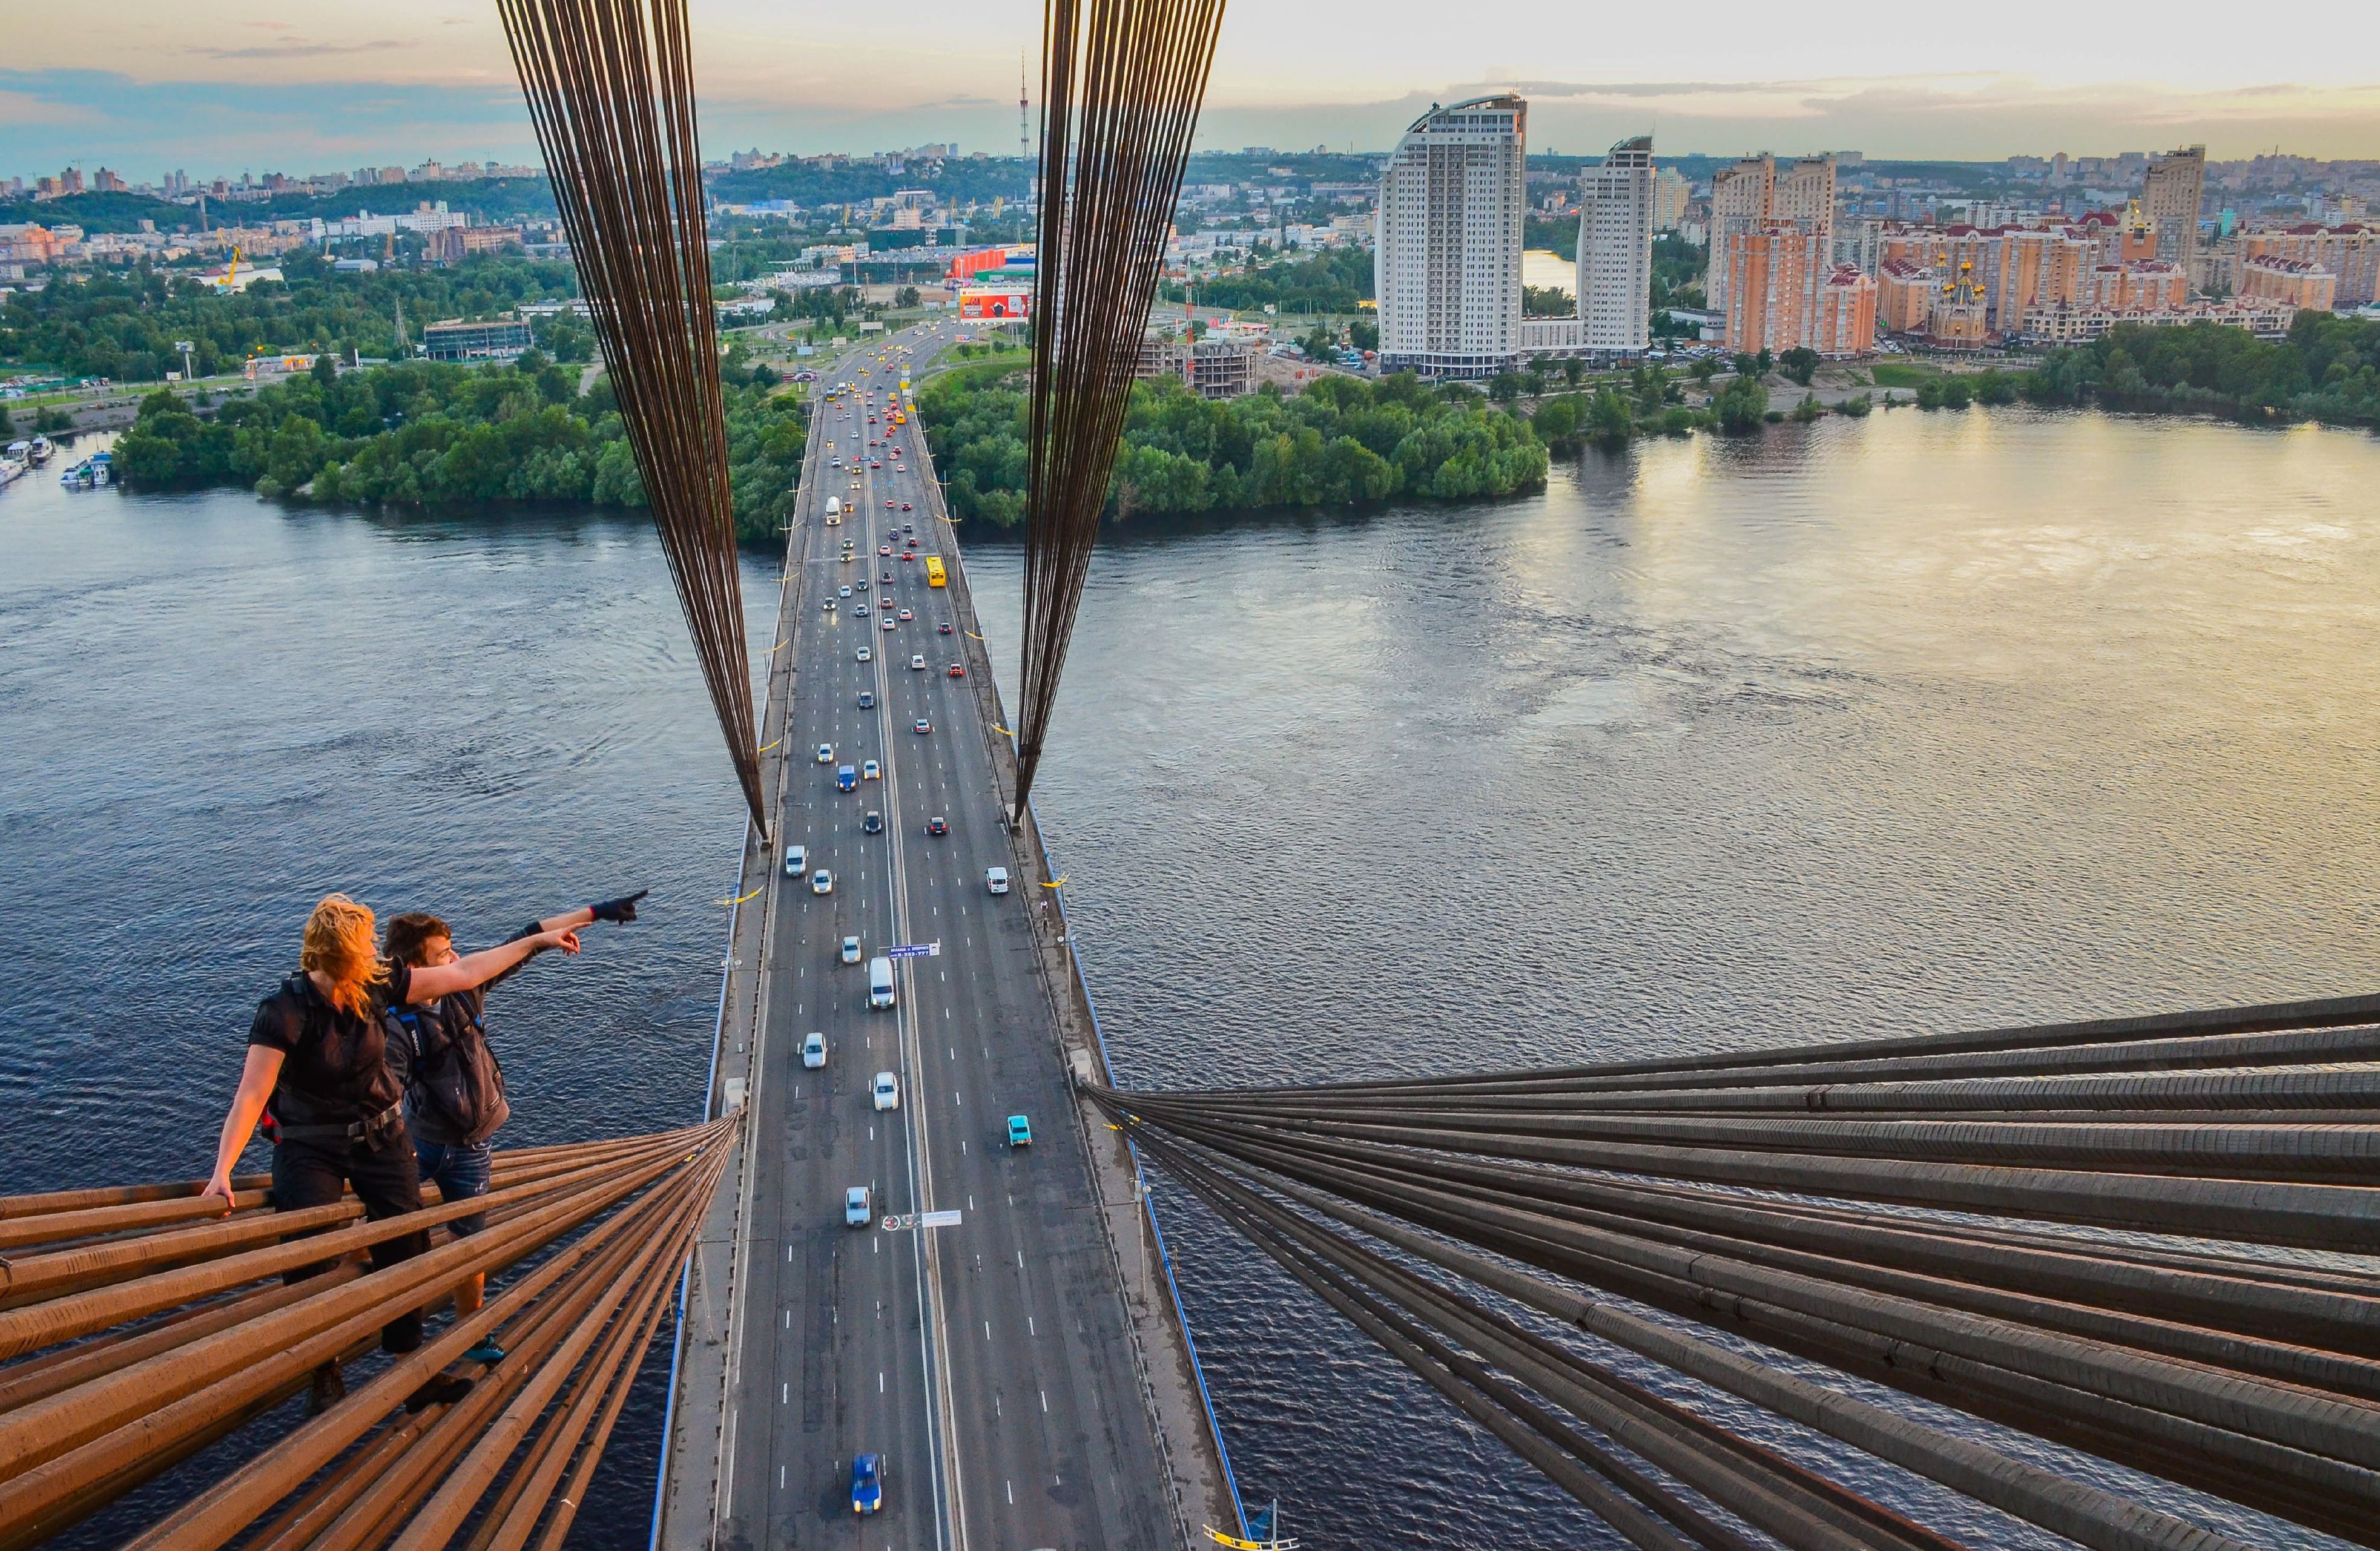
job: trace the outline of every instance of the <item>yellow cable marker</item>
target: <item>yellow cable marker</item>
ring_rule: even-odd
[[[764,754],[772,750],[777,747],[783,742],[782,734],[780,739],[773,741],[770,744],[759,748],[756,753]]]
[[[1054,890],[1060,888],[1068,881],[1067,876],[1062,876],[1054,881],[1044,883],[1040,887]]]
[[[746,895],[740,897],[714,902],[719,906],[731,906],[745,903],[755,897],[768,886],[764,884]]]

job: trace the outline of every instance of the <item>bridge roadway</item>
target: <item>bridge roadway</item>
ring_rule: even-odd
[[[722,1050],[750,1109],[729,1294],[716,1363],[722,1392],[708,1527],[689,1479],[671,1481],[662,1544],[965,1551],[1180,1546],[1184,1535],[1126,1328],[1126,1306],[1034,953],[1029,878],[1004,898],[988,891],[986,868],[1014,866],[972,682],[949,673],[966,656],[950,590],[929,588],[924,557],[944,550],[917,425],[888,425],[903,361],[921,366],[955,325],[899,334],[832,372],[876,395],[820,407],[795,520],[778,650],[795,657],[770,673],[779,848],[770,858],[760,913],[751,1057]],[[959,1226],[902,1231],[845,1227],[843,1196],[853,1184],[869,1185],[880,1212],[958,1211]],[[900,961],[897,1008],[870,1011],[866,961],[893,943],[941,943],[940,955]],[[886,1457],[884,1510],[860,1518],[850,1504],[850,1467],[862,1451]],[[822,896],[778,861],[792,843],[833,877]],[[706,1424],[692,1379],[679,1389],[677,1433],[699,1434]],[[875,1110],[869,1083],[880,1070],[899,1074],[900,1108]],[[836,766],[874,760],[882,774],[839,792]],[[1002,1121],[1012,1112],[1031,1118],[1031,1147],[1006,1147]],[[799,1047],[812,1030],[826,1036],[826,1068],[804,1069]],[[672,1474],[690,1478],[685,1446],[672,1439]],[[848,504],[840,527],[823,522],[829,494]],[[845,935],[861,939],[861,963],[839,962]],[[917,559],[900,559],[914,527]]]

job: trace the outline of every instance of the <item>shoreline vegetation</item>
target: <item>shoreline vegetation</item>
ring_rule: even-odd
[[[166,490],[248,486],[265,497],[325,503],[427,507],[480,503],[577,502],[601,507],[642,508],[646,497],[608,380],[598,378],[584,394],[574,386],[579,373],[532,351],[513,364],[476,367],[418,361],[338,372],[326,357],[310,372],[218,404],[208,419],[164,389],[149,395],[115,450],[115,470],[132,489]],[[722,370],[736,532],[740,541],[771,539],[789,514],[807,440],[807,417],[797,397],[773,392],[774,373],[746,366],[732,349]]]
[[[1779,421],[1865,415],[1877,404],[1863,392],[1829,407],[1807,397],[1791,413],[1772,408],[1762,364],[1807,385],[1815,360],[1749,363],[1723,381],[1718,361],[1698,361],[1691,372],[1647,366],[1563,392],[1547,372],[1508,374],[1485,385],[1322,375],[1301,394],[1270,387],[1225,402],[1196,398],[1170,377],[1136,383],[1116,463],[1108,517],[1501,498],[1541,487],[1554,454],[1654,435],[1749,433]],[[608,384],[536,352],[513,364],[471,367],[413,361],[340,371],[327,361],[252,395],[197,403],[161,389],[143,401],[115,466],[134,489],[250,488],[268,497],[328,503],[424,507],[576,501],[629,509],[644,495]],[[1874,364],[1874,382],[1909,390],[1924,410],[2034,404],[2380,429],[2380,321],[2302,313],[2286,340],[2258,340],[2232,328],[2119,328],[2099,342],[2051,352],[2027,370],[1937,370],[1929,362]],[[919,413],[944,476],[953,515],[1002,529],[1022,523],[1026,471],[1026,365],[1021,350],[965,359],[934,373],[920,387]],[[770,539],[791,508],[807,433],[806,407],[732,345],[723,360],[732,485],[738,539]]]

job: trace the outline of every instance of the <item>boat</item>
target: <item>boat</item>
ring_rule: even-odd
[[[87,490],[100,487],[109,483],[110,475],[106,466],[100,461],[103,454],[72,465],[60,475],[60,483],[67,488]]]
[[[94,486],[104,487],[112,482],[112,453],[105,451],[93,454],[90,461]]]
[[[4,487],[30,472],[30,466],[19,457],[13,455],[0,456],[0,487]]]
[[[49,462],[55,451],[55,445],[43,435],[36,434],[28,444],[26,460],[31,467],[42,467]]]

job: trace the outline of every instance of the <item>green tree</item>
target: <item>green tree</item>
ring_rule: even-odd
[[[1775,362],[1772,352],[1765,346],[1759,350],[1755,357],[1755,375],[1765,378],[1773,370]]]
[[[1695,359],[1689,369],[1690,373],[1700,386],[1706,392],[1720,370],[1720,364],[1716,357],[1703,357]]]
[[[1591,400],[1585,418],[1586,431],[1597,440],[1607,442],[1625,441],[1633,428],[1634,418],[1627,400],[1612,388],[1606,386],[1598,391]]]
[[[1522,375],[1505,370],[1495,374],[1488,386],[1488,397],[1497,404],[1511,404],[1520,397],[1525,384]]]
[[[1348,333],[1351,347],[1360,350],[1377,351],[1378,345],[1378,330],[1376,322],[1358,318],[1348,324]]]
[[[1718,392],[1711,404],[1721,428],[1731,431],[1741,431],[1755,428],[1762,423],[1767,409],[1767,392],[1755,376],[1743,375],[1733,379]]]
[[[915,309],[920,305],[920,294],[915,285],[903,285],[896,290],[893,304],[896,309]]]
[[[1821,358],[1815,350],[1805,346],[1796,346],[1782,353],[1778,359],[1783,373],[1791,381],[1806,388],[1811,385]]]
[[[1550,446],[1564,445],[1577,437],[1580,422],[1580,400],[1572,394],[1543,398],[1531,417],[1531,423],[1539,440]]]

